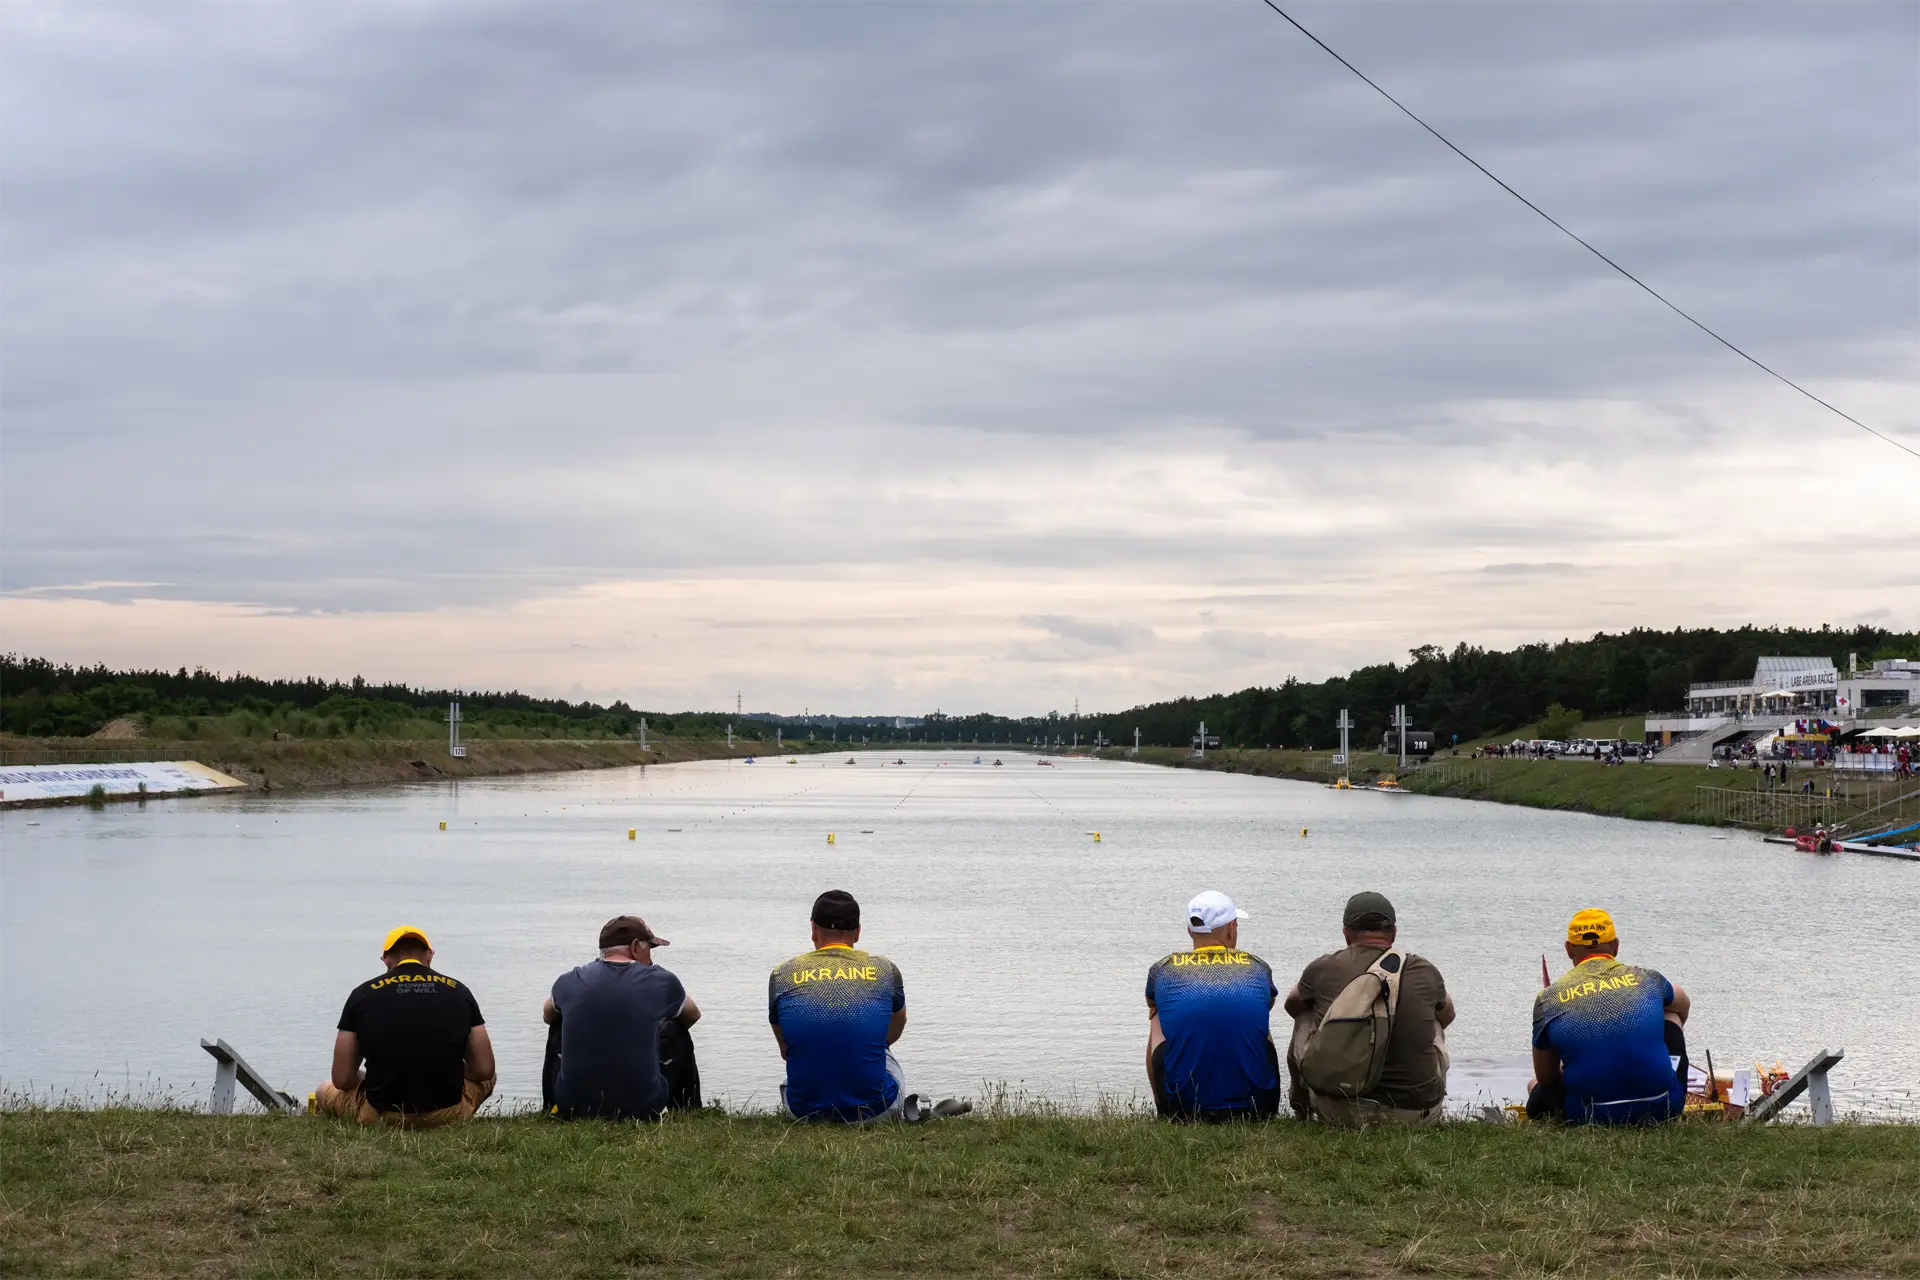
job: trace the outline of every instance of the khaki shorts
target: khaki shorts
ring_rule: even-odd
[[[344,1092],[329,1082],[323,1082],[315,1092],[315,1108],[319,1114],[354,1120],[363,1125],[386,1124],[410,1130],[435,1128],[469,1119],[492,1094],[496,1081],[494,1077],[483,1081],[463,1080],[461,1100],[455,1104],[429,1112],[379,1111],[366,1099],[364,1088]]]

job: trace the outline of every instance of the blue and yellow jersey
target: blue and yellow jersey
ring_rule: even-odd
[[[1535,1048],[1554,1050],[1562,1061],[1568,1119],[1631,1124],[1679,1115],[1684,1107],[1685,1086],[1666,1047],[1664,1017],[1674,993],[1671,983],[1658,972],[1620,963],[1614,956],[1590,956],[1535,996],[1532,1041]]]
[[[1275,1091],[1279,1080],[1269,1044],[1269,1014],[1278,993],[1268,964],[1250,953],[1214,946],[1169,955],[1152,966],[1147,977],[1146,998],[1150,1010],[1158,1016],[1167,1045],[1164,1063],[1164,1085],[1185,1107],[1208,1111],[1251,1109],[1254,1091]]]
[[[822,1116],[851,1121],[882,1114],[893,1105],[899,1088],[886,1070],[887,1030],[893,1014],[904,1010],[904,988],[900,970],[885,958],[836,943],[783,962],[769,977],[769,1013],[788,1046],[786,1103],[796,1117]]]

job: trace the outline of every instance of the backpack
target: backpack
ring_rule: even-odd
[[[1386,1063],[1390,1035],[1405,958],[1399,950],[1389,949],[1338,994],[1310,1034],[1299,1061],[1301,1080],[1311,1092],[1351,1101],[1361,1099],[1378,1088]]]

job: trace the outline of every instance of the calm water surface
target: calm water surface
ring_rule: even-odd
[[[765,1016],[768,970],[807,945],[807,909],[818,890],[845,886],[864,904],[865,946],[893,957],[905,973],[911,1022],[898,1050],[914,1089],[973,1096],[989,1081],[1073,1105],[1141,1092],[1146,967],[1184,942],[1182,908],[1197,889],[1223,888],[1249,912],[1241,944],[1270,961],[1284,988],[1313,956],[1339,946],[1339,909],[1352,891],[1377,888],[1397,903],[1403,943],[1440,966],[1460,1012],[1451,1034],[1454,1101],[1518,1097],[1525,1087],[1530,1001],[1573,909],[1598,904],[1615,913],[1626,959],[1660,969],[1693,994],[1689,1043],[1723,1066],[1783,1058],[1791,1067],[1825,1044],[1848,1050],[1834,1081],[1845,1104],[1885,1114],[1920,1115],[1920,1002],[1902,973],[1920,913],[1920,867],[1856,856],[1812,857],[1741,834],[1096,761],[975,763],[972,753],[884,755],[702,764],[409,787],[295,798],[240,797],[0,815],[0,1083],[37,1094],[201,1096],[212,1074],[199,1037],[226,1037],[269,1077],[302,1096],[326,1073],[335,1020],[349,987],[378,971],[378,940],[396,922],[427,928],[441,968],[474,988],[497,1048],[504,1097],[537,1100],[544,1035],[538,1008],[556,973],[591,957],[598,926],[613,913],[638,912],[674,944],[659,954],[706,1010],[696,1034],[706,1092],[736,1106],[771,1107],[782,1071]]]

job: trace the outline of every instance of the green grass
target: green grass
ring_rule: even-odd
[[[1441,754],[1398,777],[1409,792],[1638,819],[1712,824],[1718,819],[1701,807],[1700,787],[1745,791],[1754,789],[1760,779],[1751,772],[1682,765],[1634,764],[1606,768],[1589,759],[1550,760],[1474,758],[1464,751],[1458,755]],[[1137,758],[1147,763],[1324,783],[1339,775],[1328,752],[1228,748],[1209,752],[1204,762],[1192,759],[1189,750],[1145,747]],[[1860,777],[1821,772],[1816,777],[1817,788],[1835,788],[1835,821],[1847,821],[1858,811],[1891,798],[1898,789]],[[1396,758],[1371,752],[1354,752],[1351,774],[1356,784],[1397,773]],[[1882,820],[1889,826],[1906,808],[1883,811]],[[1107,758],[1127,758],[1124,751],[1101,752]]]
[[[919,1127],[848,1131],[710,1114],[639,1127],[502,1118],[421,1135],[367,1130],[317,1119],[221,1118],[167,1112],[24,1110],[0,1116],[0,1266],[7,1274],[82,1275],[1029,1275],[1110,1277],[1434,1274],[1670,1275],[1920,1274],[1920,1127],[1749,1128],[1697,1125],[1631,1133],[1456,1125],[1428,1132],[1334,1132],[1283,1121],[1259,1126],[1181,1127],[1136,1118],[976,1117]]]
[[[1546,809],[1568,809],[1644,820],[1699,821],[1698,786],[1729,786],[1741,781],[1726,771],[1711,771],[1702,766],[1628,765],[1607,768],[1589,760],[1468,759],[1447,756],[1405,779],[1408,789],[1424,794],[1450,795]]]

